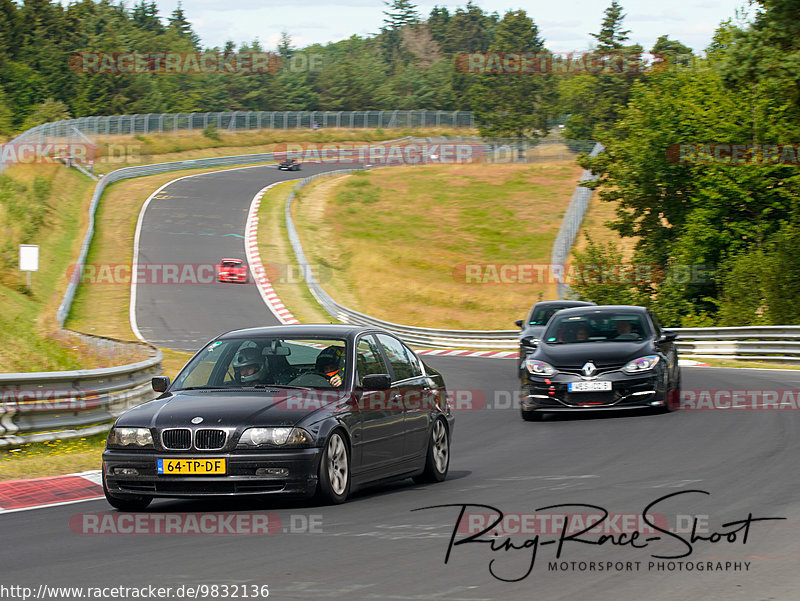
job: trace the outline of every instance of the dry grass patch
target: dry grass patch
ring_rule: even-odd
[[[606,223],[617,219],[616,213],[617,203],[601,201],[596,190],[592,196],[578,234],[573,249],[584,253],[588,245],[586,235],[587,233],[595,243],[599,243],[604,246],[611,242],[621,251],[625,260],[630,261],[633,255],[636,239],[632,238],[621,238],[617,232],[608,227]]]
[[[582,169],[569,161],[552,161],[548,163],[520,164],[394,167],[363,172],[336,182],[326,181],[304,189],[295,207],[296,223],[309,260],[329,269],[331,280],[323,286],[341,304],[389,321],[433,327],[475,329],[507,329],[539,298],[556,298],[555,285],[544,278],[538,283],[468,283],[464,265],[503,265],[548,264],[552,243]]]

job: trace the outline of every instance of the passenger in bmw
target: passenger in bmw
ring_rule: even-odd
[[[343,381],[341,365],[344,353],[342,348],[331,346],[323,350],[318,356],[315,363],[317,372],[325,377],[333,387],[340,387]]]

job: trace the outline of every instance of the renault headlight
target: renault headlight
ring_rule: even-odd
[[[529,373],[540,376],[552,376],[558,373],[556,369],[546,362],[532,359],[526,359],[525,362],[526,367]]]
[[[658,355],[648,355],[632,360],[623,367],[622,371],[629,374],[639,373],[651,370],[659,362],[660,358]]]

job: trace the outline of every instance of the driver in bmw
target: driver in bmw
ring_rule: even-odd
[[[265,360],[259,349],[252,347],[239,350],[232,364],[237,382],[246,385],[264,384],[268,371]]]

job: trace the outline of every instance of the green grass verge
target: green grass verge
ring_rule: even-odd
[[[86,437],[25,444],[13,449],[0,451],[0,481],[59,475],[100,469],[102,452],[104,448],[106,437],[105,433]]]

